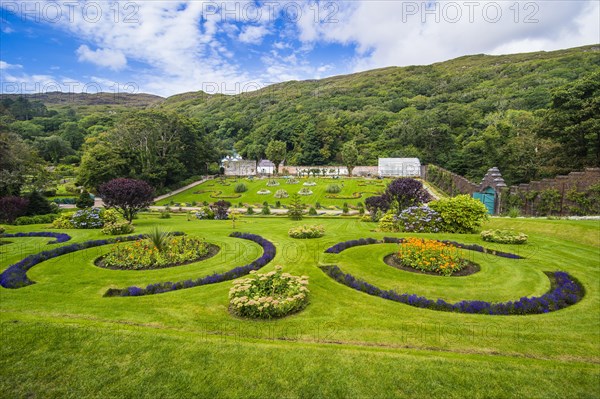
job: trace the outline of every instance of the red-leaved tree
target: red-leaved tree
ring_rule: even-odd
[[[109,181],[99,187],[99,193],[104,203],[107,208],[114,208],[120,213],[131,223],[136,213],[152,204],[154,197],[154,189],[147,183],[141,180],[125,178],[118,178]]]

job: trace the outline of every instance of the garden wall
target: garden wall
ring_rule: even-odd
[[[479,185],[471,182],[464,177],[456,174],[438,166],[429,164],[421,166],[421,178],[431,183],[441,190],[452,196],[463,194],[471,195],[479,190]]]
[[[323,170],[325,170],[325,176],[348,176],[347,166],[285,166],[284,170],[285,169],[289,175],[299,175],[301,174],[306,175],[309,171],[314,170],[320,170],[319,175],[323,175]],[[356,166],[353,170],[353,176],[378,176],[378,166]]]
[[[532,216],[555,215],[600,215],[600,168],[587,168],[583,171],[572,172],[567,175],[558,176],[552,179],[544,179],[510,187],[504,198],[506,202],[504,209],[517,208],[524,214]]]

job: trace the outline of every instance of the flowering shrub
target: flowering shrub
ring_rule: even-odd
[[[212,211],[210,207],[206,206],[205,206],[195,213],[196,218],[199,219],[204,220],[202,219],[210,220],[214,219],[215,216],[213,211]]]
[[[398,255],[402,263],[402,265],[423,271],[435,272],[447,276],[462,269],[466,265],[466,261],[462,260],[460,256],[461,254],[457,248],[439,241],[415,238],[406,238],[400,248]]]
[[[256,260],[246,265],[235,268],[223,273],[217,273],[207,276],[198,278],[194,280],[190,279],[173,283],[169,282],[150,284],[144,288],[133,286],[121,289],[111,289],[107,290],[104,296],[136,296],[157,294],[170,291],[190,288],[198,286],[217,283],[238,278],[247,274],[251,271],[260,269],[272,260],[276,254],[276,249],[273,243],[257,235],[248,233],[234,232],[229,236],[238,238],[245,239],[255,242],[263,248],[263,255]]]
[[[279,199],[288,198],[289,196],[288,192],[284,189],[281,189],[277,190],[274,196]]]
[[[271,187],[278,186],[281,184],[276,180],[272,180],[274,179],[267,181],[267,186]]]
[[[229,293],[230,305],[230,311],[238,316],[267,319],[282,317],[302,310],[308,303],[308,276],[299,277],[282,272],[282,266],[276,266],[276,270],[262,275],[251,270],[249,277],[234,281]]]
[[[308,195],[312,195],[313,193],[310,189],[306,188],[302,188],[298,193],[300,195],[304,195],[304,196]]]
[[[317,225],[302,225],[304,226],[299,226],[291,228],[288,232],[288,235],[293,238],[302,239],[317,238],[321,237],[325,234],[325,230],[323,226]]]
[[[271,191],[266,189],[262,189],[257,192],[258,195],[267,195],[271,193]]]
[[[522,244],[526,243],[528,239],[527,235],[521,232],[517,232],[509,230],[487,230],[482,232],[481,231],[481,236],[484,241],[499,243],[508,244]]]
[[[308,181],[302,184],[305,186],[316,186],[317,184],[317,183],[312,181]]]
[[[149,239],[139,240],[133,243],[118,244],[113,247],[108,254],[104,256],[97,265],[110,268],[133,270],[157,268],[172,266],[199,259],[209,254],[209,245],[202,239],[197,237],[183,236],[177,237],[168,237],[165,241],[164,248],[157,248],[153,242]]]
[[[286,184],[298,184],[299,182],[299,180],[294,178],[290,178],[286,180]]]
[[[321,269],[329,276],[340,283],[359,291],[375,296],[420,308],[442,311],[475,314],[502,315],[519,315],[547,313],[565,308],[578,302],[584,297],[584,289],[578,282],[566,273],[559,271],[552,273],[546,273],[553,284],[551,290],[540,297],[524,297],[515,302],[511,301],[500,303],[493,303],[475,300],[469,301],[467,300],[452,304],[441,299],[433,300],[413,294],[400,294],[393,290],[383,290],[367,282],[356,278],[349,274],[345,274],[338,266],[322,266]]]
[[[397,219],[400,230],[407,232],[430,233],[439,232],[442,226],[442,219],[436,211],[426,206],[415,207],[410,207],[404,210],[398,215]]]
[[[114,235],[129,234],[133,232],[135,228],[132,224],[126,221],[121,221],[123,222],[107,223],[105,224],[102,230],[102,233],[108,235]]]
[[[104,221],[101,216],[101,210],[98,208],[92,208],[88,209],[83,209],[78,211],[72,216],[71,221],[74,228],[81,229],[87,229],[100,228],[104,226]]]

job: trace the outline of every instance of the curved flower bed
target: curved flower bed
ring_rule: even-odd
[[[402,303],[415,307],[441,311],[474,314],[501,315],[515,315],[540,314],[563,309],[580,301],[584,295],[584,289],[575,279],[565,272],[558,271],[553,273],[547,272],[546,274],[551,281],[551,290],[540,297],[523,297],[518,300],[499,303],[493,303],[475,300],[458,302],[453,304],[440,299],[435,301],[415,294],[398,293],[393,290],[384,290],[344,272],[338,267],[334,265],[320,267],[327,275],[340,283],[356,290],[385,299]]]
[[[155,245],[149,239],[141,240],[121,246],[118,244],[112,248],[107,254],[100,257],[95,261],[95,266],[116,270],[139,270],[160,269],[184,265],[205,260],[216,255],[220,249],[218,246],[208,243],[202,238],[187,235],[179,237],[168,237],[165,243],[166,248],[162,250],[157,249]]]
[[[184,289],[236,279],[249,273],[253,270],[257,270],[263,267],[267,264],[275,257],[276,251],[274,244],[258,235],[247,233],[234,232],[230,234],[230,237],[245,239],[255,242],[263,248],[263,255],[256,260],[246,265],[237,267],[223,273],[215,273],[211,275],[192,280],[190,279],[177,282],[166,282],[150,284],[144,288],[133,286],[121,289],[115,288],[108,289],[104,296],[110,297],[119,296],[136,296],[149,295]]]
[[[325,250],[325,253],[331,253],[338,254],[345,250],[356,246],[389,243],[394,243],[399,244],[405,242],[405,238],[385,237],[381,241],[374,238],[364,238],[337,243],[331,247]],[[438,240],[439,242],[457,247],[458,248],[475,251],[512,259],[524,259],[524,258],[516,254],[509,253],[486,248],[476,244],[465,244],[447,240]]]
[[[261,195],[266,195],[271,194],[271,191],[266,189],[262,189],[256,192],[258,193],[256,194]]]
[[[76,243],[56,248],[33,255],[28,256],[20,261],[8,267],[0,276],[0,285],[5,288],[9,288],[14,289],[23,287],[36,283],[33,281],[29,280],[26,274],[29,269],[38,264],[47,260],[70,253],[89,248],[126,241],[130,241],[142,239],[146,236],[142,234],[138,235],[88,241],[80,243]]]
[[[64,233],[44,232],[27,232],[29,233],[24,233],[4,234],[0,235],[0,237],[4,238],[21,237],[49,237],[56,239],[47,243],[52,244],[63,243],[72,239],[70,235]]]
[[[249,277],[234,281],[229,293],[230,304],[229,309],[233,314],[242,317],[268,319],[282,317],[295,313],[305,308],[308,303],[308,276],[294,276],[288,273],[282,273],[282,266],[276,266],[275,270],[261,275],[252,270]]]

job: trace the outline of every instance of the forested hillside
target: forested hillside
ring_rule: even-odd
[[[244,156],[254,157],[254,153],[263,151],[270,140],[286,141],[289,164],[318,165],[340,163],[340,148],[345,141],[355,140],[361,156],[359,164],[375,164],[380,156],[419,156],[425,164],[431,162],[478,180],[490,166],[499,166],[509,183],[517,183],[590,165],[598,165],[598,136],[600,64],[600,46],[588,46],[569,50],[500,56],[474,55],[428,66],[394,67],[314,81],[290,82],[274,85],[255,92],[232,96],[187,93],[167,99],[161,106],[197,119],[206,131],[218,139],[220,149],[234,148]]]
[[[359,151],[358,165],[376,165],[378,157],[417,156],[425,163],[434,163],[477,181],[491,166],[498,166],[510,185],[600,164],[600,45],[558,51],[500,56],[475,55],[427,66],[393,67],[319,80],[281,83],[256,91],[233,96],[208,94],[201,92],[183,93],[166,99],[146,94],[92,94],[52,93],[20,96],[0,95],[0,195],[17,194],[31,182],[43,187],[47,180],[43,166],[51,164],[77,175],[77,182],[91,189],[112,178],[122,176],[142,178],[162,191],[207,172],[218,172],[217,160],[235,150],[247,158],[258,159],[266,156],[269,142],[280,140],[288,165],[341,164],[342,145],[351,141]]]

